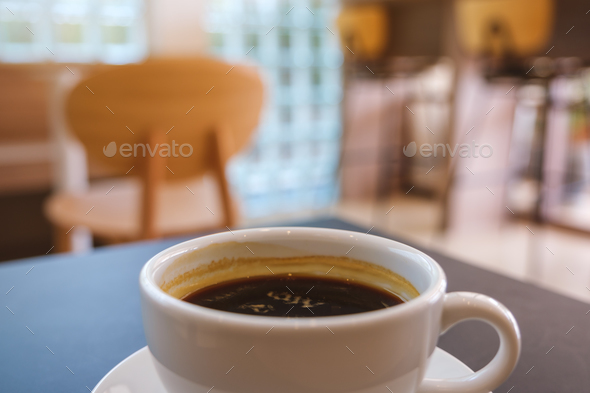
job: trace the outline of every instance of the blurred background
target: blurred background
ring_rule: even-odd
[[[389,1],[283,0],[38,0],[0,1],[0,261],[64,251],[85,252],[102,245],[211,230],[290,223],[318,217],[338,217],[419,245],[440,250],[461,260],[586,301],[590,301],[590,118],[590,10],[582,0],[393,0]],[[88,88],[93,76],[152,61],[176,61],[211,58],[225,62],[229,76],[235,66],[254,71],[262,83],[264,100],[255,125],[244,131],[248,142],[235,152],[212,162],[210,174],[178,183],[163,179],[149,183],[156,172],[115,170],[88,152],[93,142],[73,118],[85,118],[84,108],[72,109],[68,100]],[[103,116],[117,115],[107,106]],[[190,105],[178,115],[190,116]],[[146,86],[157,81],[145,78]]]

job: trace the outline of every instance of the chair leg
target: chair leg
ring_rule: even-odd
[[[92,235],[88,228],[84,227],[74,227],[66,229],[58,226],[53,226],[53,234],[55,245],[54,249],[51,251],[60,252],[76,252],[85,251],[92,249],[93,243]]]
[[[55,247],[54,251],[59,253],[64,252],[71,252],[73,248],[72,247],[72,238],[73,234],[70,232],[66,234],[67,230],[57,226],[53,226],[53,235],[54,239]]]
[[[236,221],[236,217],[232,199],[230,193],[228,184],[225,172],[225,168],[231,152],[231,145],[233,142],[232,136],[227,127],[219,126],[214,129],[212,136],[212,150],[214,153],[214,157],[213,168],[214,174],[218,181],[220,190],[225,219],[225,225],[228,227],[232,227]]]
[[[140,164],[143,190],[142,192],[141,223],[141,237],[144,239],[151,239],[161,236],[156,220],[157,219],[158,201],[159,192],[163,184],[165,176],[166,158],[162,157],[158,154],[153,157],[145,156]],[[165,143],[166,137],[164,133],[155,129],[147,135],[146,144],[153,146],[160,144]]]

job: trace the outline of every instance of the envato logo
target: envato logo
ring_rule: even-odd
[[[152,158],[158,153],[162,157],[189,157],[193,154],[193,149],[192,145],[186,143],[179,145],[172,139],[172,145],[167,143],[157,144],[153,147],[148,144],[141,143],[132,145],[127,143],[121,145],[117,151],[117,146],[115,141],[111,142],[105,147],[103,147],[103,152],[106,157],[112,157],[116,155],[118,151],[122,157],[137,157],[139,156],[146,157],[146,151]],[[178,147],[178,155],[176,148]]]
[[[449,144],[424,144],[420,145],[419,152],[422,157],[436,157],[440,155],[445,158],[448,152],[449,157],[454,157],[458,152],[458,156],[462,158],[490,158],[493,154],[493,149],[491,145],[488,144],[478,145],[473,140],[471,144],[455,144],[453,150]],[[406,157],[414,157],[418,151],[416,142],[412,141],[407,146],[403,147],[403,152]]]

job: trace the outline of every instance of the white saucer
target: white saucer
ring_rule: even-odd
[[[108,373],[103,378],[92,391],[94,393],[166,393],[158,377],[151,358],[151,354],[146,346],[128,357],[116,366]],[[439,348],[436,348],[431,358],[426,374],[430,378],[444,378],[459,377],[469,375],[474,372],[459,360],[450,354]]]

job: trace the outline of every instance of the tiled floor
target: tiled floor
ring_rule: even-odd
[[[443,252],[464,261],[520,280],[529,282],[577,299],[590,302],[590,242],[590,236],[562,230],[549,226],[536,226],[529,223],[516,220],[507,220],[495,227],[479,227],[475,225],[458,230],[450,230],[442,234],[436,229],[441,209],[431,201],[418,198],[403,198],[397,197],[394,209],[385,215],[394,203],[382,203],[373,206],[367,203],[340,203],[336,208],[337,215],[352,221],[375,227],[411,241]]]
[[[590,303],[590,236],[546,226],[535,226],[530,223],[516,220],[500,220],[498,225],[487,226],[462,224],[460,229],[452,229],[443,233],[437,230],[441,210],[439,206],[430,200],[415,197],[397,196],[387,201],[377,203],[359,202],[341,202],[330,210],[304,214],[298,213],[296,217],[272,217],[274,222],[289,219],[303,219],[317,215],[331,214],[366,227],[374,226],[378,229],[414,243],[438,250],[465,262],[552,290],[561,294]],[[264,224],[263,220],[248,224]]]

